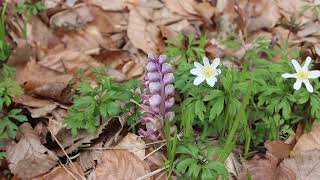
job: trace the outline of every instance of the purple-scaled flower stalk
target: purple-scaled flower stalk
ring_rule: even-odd
[[[173,86],[174,79],[173,70],[170,64],[166,63],[166,56],[161,54],[158,58],[154,55],[148,55],[148,61],[146,67],[146,71],[144,79],[143,85],[145,89],[141,96],[143,101],[143,108],[145,112],[142,118],[142,123],[146,125],[146,130],[142,129],[139,129],[139,134],[150,139],[157,139],[162,131],[166,120],[173,121],[174,114],[171,110],[174,105],[175,101],[173,96],[174,94],[174,84]]]

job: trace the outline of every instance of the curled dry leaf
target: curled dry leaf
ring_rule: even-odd
[[[278,21],[280,17],[279,11],[277,6],[275,0],[263,0],[261,1],[249,1],[246,7],[246,13],[249,18],[247,19],[246,28],[249,32],[261,29],[262,28],[271,28],[275,26]]]
[[[265,156],[257,156],[259,155],[254,156],[251,160],[245,161],[243,164],[243,169],[241,173],[239,178],[244,180],[248,178],[249,176],[253,180],[269,180],[273,179],[282,180],[295,180],[295,175],[293,171],[286,167],[282,165],[279,165],[279,162],[284,158],[289,156],[289,151],[290,153],[291,146],[284,143],[280,141],[274,141],[270,142],[264,143],[268,151],[267,152]]]
[[[298,140],[290,154],[291,157],[295,157],[296,155],[309,150],[316,150],[314,149],[320,150],[320,125],[314,124],[312,128],[311,132],[303,134]]]
[[[109,179],[107,180],[129,179],[136,179],[145,175],[149,173],[150,169],[146,163],[146,162],[141,160],[132,153],[126,150],[108,150],[106,151],[105,151],[100,162],[97,166],[95,170],[96,172],[96,179],[98,180],[102,180]]]
[[[294,158],[286,159],[281,163],[281,166],[288,168],[295,174],[296,180],[314,180],[319,179],[320,175],[320,165],[319,161],[320,157],[320,151],[318,150],[308,150],[294,156]]]
[[[139,13],[136,8],[132,7],[130,10],[129,17],[129,22],[127,32],[129,39],[135,47],[142,50],[146,53],[156,53],[160,52],[161,48],[160,39],[160,31],[156,25],[150,22],[147,22]]]
[[[75,166],[71,166],[70,164],[63,167],[61,166],[59,166],[55,168],[50,172],[46,174],[30,179],[33,180],[71,180],[80,179],[78,180],[84,179],[84,173],[81,169],[80,165],[77,163],[73,162],[73,165]],[[76,170],[74,169],[75,167],[76,169]]]
[[[73,7],[55,14],[50,19],[50,26],[56,28],[75,29],[83,26],[87,23],[93,20],[93,16],[91,14],[89,9],[86,4],[82,3]]]
[[[112,148],[119,149],[123,149],[127,150],[135,155],[140,159],[143,160],[145,156],[145,143],[142,139],[142,138],[132,133],[128,133],[117,145]]]
[[[29,123],[23,123],[19,128],[18,132],[20,137],[21,137],[18,143],[13,145],[9,146],[7,150],[7,160],[10,162],[9,167],[12,173],[16,175],[20,178],[30,178],[47,172],[57,164],[58,159],[55,154],[40,143],[40,139],[34,131]]]
[[[69,82],[72,78],[72,76],[70,75],[58,73],[57,72],[44,67],[38,64],[35,60],[30,60],[23,69],[17,71],[16,76],[17,81],[22,85],[27,92],[33,93],[40,96],[50,98],[57,100],[61,100],[63,103],[66,99],[63,97],[65,89],[66,89]]]

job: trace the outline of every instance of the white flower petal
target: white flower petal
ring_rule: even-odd
[[[220,63],[220,58],[215,58],[212,63],[211,66],[212,68],[216,69],[217,67]]]
[[[297,60],[293,59],[291,61],[293,66],[294,66],[295,71],[297,72],[301,70],[301,67]]]
[[[194,68],[190,70],[190,73],[197,76],[202,76],[202,75],[201,71],[197,68]]]
[[[200,77],[196,77],[193,83],[193,84],[197,86],[198,85],[202,83],[205,79],[204,77],[198,76]]]
[[[203,58],[203,62],[204,66],[210,66],[210,64],[209,60],[205,55]]]
[[[311,85],[309,80],[304,80],[303,83],[304,83],[306,87],[308,92],[312,93],[313,92],[313,88],[312,85]]]
[[[308,69],[308,67],[312,60],[310,56],[309,55],[306,59],[306,60],[303,66],[303,69]]]
[[[221,70],[220,69],[216,69],[215,71],[215,75],[217,75],[221,74]]]
[[[312,70],[314,71],[309,71],[308,74],[308,78],[316,78],[320,77],[320,71],[318,70]]]
[[[285,73],[281,75],[283,78],[297,78],[297,74],[295,73],[296,74]]]
[[[201,70],[205,67],[204,66],[197,62],[194,62],[194,66],[200,70]]]
[[[216,79],[213,75],[212,77],[206,79],[207,84],[212,87],[214,86],[217,81],[217,77]]]
[[[301,80],[296,80],[296,82],[295,82],[293,87],[295,90],[299,90],[301,88],[302,82]]]

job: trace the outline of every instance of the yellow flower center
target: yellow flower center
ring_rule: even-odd
[[[206,65],[203,69],[203,72],[202,72],[205,77],[207,78],[211,77],[214,73],[214,71],[211,67],[207,66]]]
[[[307,80],[308,78],[308,71],[306,70],[302,70],[298,72],[297,75],[297,79],[300,80]]]

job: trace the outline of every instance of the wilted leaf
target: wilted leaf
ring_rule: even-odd
[[[265,147],[266,147],[268,151],[266,152],[271,154],[280,160],[285,159],[283,158],[288,158],[293,147],[293,145],[287,144],[282,141],[268,141],[265,143]]]
[[[142,138],[134,134],[130,133],[128,133],[117,145],[112,148],[119,149],[125,149],[137,156],[139,159],[143,160],[143,159],[145,156],[145,143],[142,139]]]
[[[296,144],[290,154],[292,157],[296,156],[296,155],[309,150],[316,150],[314,149],[320,150],[320,125],[314,124],[312,129],[311,132],[303,134],[298,140]]]
[[[73,165],[75,166],[70,165],[70,164],[64,167],[60,166],[59,166],[55,168],[50,172],[46,174],[30,179],[32,180],[75,180],[75,178],[81,180],[79,179],[84,179],[84,173],[81,169],[81,168],[78,163],[73,162]]]
[[[55,154],[40,143],[40,140],[36,133],[33,130],[29,123],[23,123],[19,128],[19,132],[21,137],[18,143],[8,147],[7,152],[7,159],[10,163],[9,167],[12,173],[16,175],[21,178],[30,178],[47,172],[57,164],[58,159]]]
[[[24,95],[17,96],[13,98],[13,100],[15,103],[24,105],[30,107],[36,108],[40,108],[48,106],[52,104],[53,104],[53,103],[47,100],[41,99],[36,98],[28,95],[22,94]]]
[[[320,151],[318,150],[308,150],[295,155],[294,158],[289,159],[285,159],[281,164],[283,166],[290,169],[295,175],[297,180],[314,180],[319,179],[320,175],[320,165],[319,161],[320,157]]]
[[[97,166],[95,170],[96,172],[96,179],[98,180],[102,180],[109,179],[107,180],[129,179],[135,179],[147,174],[150,172],[150,169],[145,162],[141,160],[132,153],[126,150],[109,150],[105,151],[100,162]]]
[[[136,8],[132,7],[130,10],[129,17],[129,22],[127,32],[129,38],[133,45],[138,48],[142,50],[146,53],[156,53],[160,52],[161,48],[160,39],[160,32],[157,26],[155,25],[151,22],[147,22],[139,13],[136,9]]]

